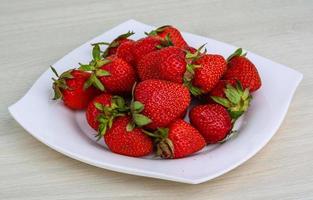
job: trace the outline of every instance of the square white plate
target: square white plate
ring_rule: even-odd
[[[49,69],[39,78],[23,98],[9,108],[10,113],[18,123],[37,139],[50,147],[70,157],[92,165],[107,169],[125,173],[193,184],[204,182],[221,175],[235,168],[253,156],[268,142],[278,129],[286,113],[295,90],[302,78],[302,74],[294,70],[249,52],[247,56],[258,68],[263,84],[261,89],[255,93],[250,109],[244,117],[237,137],[221,145],[210,146],[195,155],[186,158],[173,160],[161,160],[150,157],[140,158],[128,157],[112,153],[102,146],[96,144],[86,136],[92,131],[86,123],[83,112],[74,112],[64,107],[62,103],[51,100],[52,95],[51,82],[52,73]],[[133,30],[136,34],[131,38],[136,39],[144,36],[144,32],[150,31],[153,27],[133,20],[129,20],[84,44],[65,56],[53,65],[60,72],[76,66],[78,62],[87,63],[91,58],[91,43],[102,41],[111,41],[118,35]],[[211,39],[187,33],[182,34],[190,46],[198,47],[205,43],[209,53],[218,53],[226,57],[234,51],[236,47]]]

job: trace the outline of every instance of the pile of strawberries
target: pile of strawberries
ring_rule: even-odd
[[[157,155],[163,158],[181,158],[197,152],[209,144],[221,143],[226,141],[233,136],[236,132],[233,128],[235,122],[248,109],[252,98],[251,93],[261,88],[261,79],[255,66],[239,48],[225,60],[223,56],[208,53],[201,47],[196,49],[188,45],[178,30],[172,26],[164,26],[145,34],[148,36],[136,41],[129,38],[134,32],[128,32],[119,36],[110,43],[102,42],[93,44],[92,59],[88,64],[79,64],[79,68],[69,70],[59,75],[53,67],[50,67],[58,78],[53,78],[54,99],[62,99],[66,106],[74,110],[86,109],[86,117],[89,124],[98,133],[96,136],[98,140],[104,138],[105,143],[112,152],[124,155],[136,157],[148,155],[155,151]],[[192,98],[198,102],[189,112],[190,123],[183,120],[190,105]],[[106,49],[102,52],[101,47],[107,45]]]

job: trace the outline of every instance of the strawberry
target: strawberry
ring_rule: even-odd
[[[145,126],[149,129],[155,129],[159,127],[165,127],[174,121],[182,116],[186,111],[191,99],[187,88],[183,85],[167,81],[161,80],[155,80],[151,79],[140,82],[135,88],[134,95],[134,99],[131,105],[131,110],[133,118],[133,122],[129,127],[140,126]]]
[[[135,42],[134,46],[133,47],[133,53],[135,60],[135,61],[137,64],[142,57],[143,59],[143,56],[153,51],[154,51],[158,50],[158,46],[162,45],[161,44],[161,40],[157,38],[151,37],[145,37],[147,38],[143,38]]]
[[[194,76],[192,82],[192,86],[194,87],[190,87],[191,92],[196,96],[202,93],[207,93],[214,88],[215,84],[216,85],[223,75],[227,68],[226,60],[221,56],[219,55],[207,54],[202,56],[194,62],[196,66],[193,70],[194,72]]]
[[[98,140],[105,134],[108,129],[112,127],[112,124],[116,117],[126,115],[124,114],[128,112],[128,107],[127,107],[123,98],[119,96],[113,96],[109,94],[105,93],[104,93],[92,100],[89,104],[86,111],[86,117],[88,124],[99,133],[96,136]]]
[[[93,44],[93,46],[98,45],[106,45],[108,46],[106,50],[103,52],[101,56],[104,58],[108,57],[109,56],[115,55],[117,51],[117,48],[122,44],[126,42],[133,41],[133,40],[127,38],[134,34],[135,33],[131,31],[127,31],[129,32],[122,34],[117,37],[110,43],[105,42],[101,42]]]
[[[135,71],[132,66],[122,59],[115,56],[111,56],[103,59],[102,60],[100,55],[101,53],[99,45],[95,44],[93,48],[92,56],[93,54],[93,60],[88,64],[80,64],[79,69],[83,71],[91,71],[92,74],[86,83],[86,87],[93,85],[102,91],[106,91],[113,94],[127,94],[131,92],[132,87],[136,80],[136,75]]]
[[[122,59],[128,63],[133,66],[135,66],[135,59],[133,53],[133,47],[135,43],[134,41],[127,41],[122,43],[117,47],[116,54],[117,57]]]
[[[131,131],[127,131],[126,128],[127,124],[129,124],[131,120],[130,117],[123,116],[125,117],[120,117],[115,120],[114,121],[111,128],[107,132],[104,136],[105,142],[110,150],[115,153],[121,154],[126,156],[139,157],[144,156],[152,153],[153,149],[153,143],[152,139],[145,134],[140,128],[135,128]]]
[[[159,61],[159,51],[153,51],[143,56],[139,61],[136,68],[137,70],[138,75],[141,81],[147,80],[150,79],[158,79],[159,77],[158,65]]]
[[[188,48],[188,46],[186,42],[178,29],[174,27],[169,25],[165,25],[165,26],[160,27],[150,32],[148,35],[156,37],[160,37],[164,40],[168,39],[165,37],[169,37],[169,39],[172,43],[174,47],[175,46],[184,49]]]
[[[185,52],[179,48],[172,46],[169,47],[165,47],[158,51],[151,52],[143,57],[139,62],[137,68],[139,76],[141,80],[156,79],[166,80],[178,83],[183,83],[183,76],[186,70]]]
[[[88,104],[94,97],[100,93],[96,88],[92,86],[85,88],[84,85],[89,78],[90,78],[91,74],[86,72],[82,72],[74,69],[66,71],[59,76],[55,69],[52,66],[51,69],[58,78],[59,79],[52,78],[53,82],[54,96],[53,100],[62,99],[65,105],[70,108],[74,110],[78,110],[86,108]]]
[[[257,90],[261,87],[261,79],[255,66],[246,56],[246,53],[243,53],[241,48],[239,48],[226,60],[228,60],[228,64],[227,66],[228,68],[224,76],[224,79],[231,80],[236,80],[240,81],[244,89],[245,88],[249,88],[249,92],[253,92]]]
[[[204,139],[197,129],[196,129],[188,123],[181,119],[179,119],[169,125],[168,128],[158,128],[156,132],[151,134],[145,131],[149,135],[155,138],[155,141],[157,145],[157,154],[163,158],[180,158],[188,156],[202,149],[206,144]]]
[[[199,105],[194,107],[189,114],[190,119],[191,123],[202,135],[205,139],[207,143],[208,144],[212,144],[220,142],[227,137],[227,136],[230,132],[232,128],[232,120],[229,114],[226,109],[222,106],[217,104],[208,104],[206,105]]]
[[[183,83],[183,79],[186,69],[186,63],[187,65],[185,58],[186,53],[181,49],[177,47],[173,46],[169,47],[160,49],[159,51],[159,62],[157,66],[158,71],[159,79],[166,80],[178,83]]]

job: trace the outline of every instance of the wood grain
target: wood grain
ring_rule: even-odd
[[[243,0],[233,1],[209,1],[205,0],[185,1],[136,1],[56,0],[41,1],[37,0],[20,1],[16,0],[0,0],[0,95],[0,199],[43,199],[47,200],[52,199],[159,199],[233,199],[313,199],[313,91],[313,69],[312,65],[313,39],[313,1],[302,0],[247,1]],[[117,173],[101,169],[76,161],[58,153],[37,141],[13,120],[6,108],[22,97],[35,81],[49,66],[75,47],[126,20],[132,18],[153,25],[173,24],[185,31],[206,36],[242,47],[263,56],[296,69],[304,74],[304,78],[296,93],[284,122],[275,136],[263,150],[243,165],[228,173],[211,181],[198,185],[189,185]]]

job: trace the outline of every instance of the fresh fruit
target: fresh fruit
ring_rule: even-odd
[[[243,53],[241,48],[239,48],[226,60],[228,60],[228,64],[227,66],[228,68],[224,76],[224,79],[229,80],[236,80],[240,81],[244,89],[245,88],[249,88],[249,92],[253,92],[257,90],[261,87],[261,79],[257,70],[254,64],[246,57],[246,53]]]
[[[134,41],[127,41],[122,43],[117,47],[116,54],[117,57],[122,59],[128,63],[133,66],[135,66],[135,59],[133,53],[133,47],[135,43]]]
[[[210,92],[218,82],[220,80],[227,68],[226,60],[220,55],[208,54],[202,56],[194,62],[196,66],[194,70],[194,76],[192,80],[192,82],[193,88],[190,88],[191,92],[196,96],[201,94]]]
[[[126,126],[130,123],[131,119],[125,116],[124,117],[120,117],[114,120],[111,128],[107,132],[104,136],[105,142],[110,150],[115,153],[116,153],[128,156],[137,157],[144,156],[152,153],[153,149],[153,143],[152,139],[148,136],[139,128],[134,128],[133,130],[129,131],[126,130]]]
[[[127,31],[129,32],[122,34],[117,37],[110,43],[105,42],[101,42],[93,44],[94,45],[107,45],[107,46],[106,50],[101,54],[102,58],[105,58],[109,56],[115,55],[117,51],[117,48],[122,44],[126,42],[133,41],[133,40],[127,38],[134,34],[135,33],[131,31]]]
[[[159,79],[171,81],[177,83],[183,83],[183,78],[186,71],[186,63],[187,65],[185,58],[186,53],[181,49],[177,47],[173,46],[165,48],[159,50],[159,62],[157,65],[158,72],[158,77]]]
[[[159,76],[158,66],[159,60],[159,51],[154,51],[147,54],[140,59],[136,67],[139,78],[142,81],[150,79],[157,79]]]
[[[226,109],[222,106],[218,104],[208,104],[206,105],[200,105],[196,106],[190,111],[189,115],[191,123],[202,135],[205,139],[207,144],[213,144],[217,143],[221,141],[231,132],[232,126],[232,120],[229,114]]]
[[[181,119],[179,119],[174,122],[170,124],[168,128],[160,128],[154,133],[145,132],[149,135],[155,138],[155,141],[157,145],[157,154],[163,158],[180,158],[188,156],[202,149],[206,144],[205,140],[199,132],[193,127],[188,123]]]
[[[135,60],[136,63],[138,63],[143,56],[153,51],[154,51],[158,50],[158,46],[162,45],[161,44],[161,40],[157,38],[153,37],[145,37],[147,38],[143,38],[135,42],[134,46],[133,47],[133,53]]]
[[[151,79],[144,81],[140,82],[136,87],[134,93],[134,100],[132,103],[131,108],[134,122],[133,125],[142,126],[146,125],[146,128],[151,129],[155,129],[159,127],[165,127],[174,121],[182,116],[186,111],[191,99],[188,89],[183,85],[167,81],[161,80],[155,80]],[[142,123],[141,119],[145,117],[149,119],[144,121],[147,123]]]
[[[170,47],[166,47],[159,50],[151,52],[143,57],[139,62],[137,68],[139,76],[141,80],[156,79],[166,80],[178,83],[182,83],[184,74],[186,70],[185,53],[182,49],[177,47],[171,46]]]
[[[188,46],[186,42],[182,36],[180,32],[177,28],[174,27],[169,25],[165,25],[165,26],[160,27],[150,32],[148,35],[156,37],[157,36],[163,39],[164,40],[166,40],[166,37],[169,37],[169,39],[172,43],[173,45],[178,47],[184,49],[188,48]]]
[[[75,69],[69,70],[59,75],[53,67],[50,67],[58,79],[52,78],[53,82],[54,96],[53,100],[62,99],[65,105],[71,109],[76,110],[85,109],[90,101],[97,95],[100,93],[95,87],[91,86],[87,88],[84,85],[91,75],[90,73],[80,71]]]
[[[132,87],[136,80],[136,75],[135,71],[132,66],[122,59],[115,56],[111,56],[103,59],[101,59],[101,53],[99,45],[94,45],[92,54],[94,59],[88,64],[80,64],[79,69],[83,71],[91,71],[92,74],[86,83],[86,87],[92,85],[96,87],[102,91],[106,91],[113,94],[127,95],[130,94]]]
[[[109,94],[105,93],[98,96],[91,101],[88,106],[86,112],[86,117],[88,124],[99,133],[96,136],[98,140],[105,134],[107,130],[111,128],[114,121],[116,117],[123,116],[129,111],[129,109],[125,103],[124,99],[122,97],[118,96],[113,96]]]

